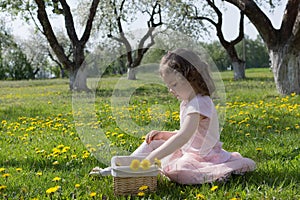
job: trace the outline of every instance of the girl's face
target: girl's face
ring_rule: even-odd
[[[188,100],[192,99],[195,95],[194,91],[189,82],[182,76],[178,73],[170,72],[172,73],[168,73],[162,74],[162,77],[167,86],[169,90],[177,99],[182,100]],[[182,77],[179,77],[180,76]]]

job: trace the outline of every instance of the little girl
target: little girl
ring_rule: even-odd
[[[181,184],[199,184],[225,179],[231,174],[241,174],[255,169],[255,162],[251,159],[242,157],[239,153],[235,152],[231,153],[224,150],[220,141],[218,116],[213,102],[211,96],[215,90],[215,86],[209,72],[208,65],[201,61],[200,57],[192,51],[185,49],[176,49],[175,51],[167,53],[162,59],[160,65],[160,73],[163,80],[168,87],[170,92],[181,101],[180,108],[180,130],[171,132],[154,130],[147,134],[144,143],[132,153],[132,156],[143,156],[151,162],[157,159],[161,160],[162,166],[162,173],[171,180]],[[103,169],[95,167],[90,174],[95,175],[110,175],[111,167]]]

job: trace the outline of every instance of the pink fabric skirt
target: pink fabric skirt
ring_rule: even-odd
[[[200,184],[210,182],[228,177],[231,173],[238,174],[242,174],[249,171],[253,171],[256,166],[255,162],[251,159],[242,157],[239,153],[235,152],[231,153],[226,151],[222,149],[222,143],[218,143],[212,150],[208,155],[202,158],[196,153],[190,152],[183,152],[179,150],[169,156],[162,159],[162,174],[166,175],[171,180],[181,184]],[[146,156],[165,142],[162,140],[153,140],[149,145],[144,142],[132,155],[135,156]]]
[[[256,166],[255,162],[251,159],[242,157],[239,153],[235,152],[231,153],[226,151],[222,149],[219,154],[209,155],[203,158],[200,157],[192,153],[186,153],[182,154],[180,150],[171,156],[168,160],[163,167],[162,173],[172,180],[178,183],[183,184],[200,184],[213,181],[222,179],[228,177],[231,173],[238,174],[242,174],[249,171],[253,171]]]

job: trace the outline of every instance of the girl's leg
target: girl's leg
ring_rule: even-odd
[[[142,156],[146,157],[148,155],[154,150],[160,146],[166,141],[163,140],[154,140],[149,144],[148,144],[145,142],[144,142],[129,156]],[[106,176],[111,175],[111,167],[104,168],[104,169],[97,167],[96,167],[92,169],[92,170],[89,174],[89,175],[96,176]]]

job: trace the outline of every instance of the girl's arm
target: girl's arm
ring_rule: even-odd
[[[169,138],[165,143],[155,150],[150,153],[146,158],[147,159],[151,162],[153,162],[155,158],[156,159],[160,159],[174,152],[188,142],[189,140],[195,132],[198,127],[200,118],[200,114],[198,113],[190,113],[192,114],[188,114],[183,123],[183,124],[174,136]]]

